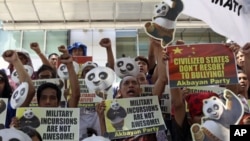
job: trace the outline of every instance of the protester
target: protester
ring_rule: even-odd
[[[28,93],[26,98],[22,105],[19,107],[28,107],[35,94],[35,88],[33,85],[31,78],[26,71],[16,51],[12,50],[6,50],[2,55],[3,59],[13,65],[17,71],[19,78],[18,76],[20,83],[25,82],[29,83],[28,84]],[[11,90],[9,86],[8,79],[6,79],[6,76],[3,71],[2,74],[4,82],[5,83],[1,83],[3,87],[4,84],[4,86],[1,92],[3,97],[10,98]],[[9,127],[11,118],[15,116],[15,114],[16,110],[11,107],[10,104],[10,100],[9,98],[7,110],[6,127]]]

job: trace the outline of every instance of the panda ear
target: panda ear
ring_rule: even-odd
[[[155,8],[159,7],[157,6],[159,5],[155,5]]]
[[[206,105],[208,103],[206,99],[204,102]]]
[[[162,0],[162,4],[165,4],[164,0],[163,2]]]

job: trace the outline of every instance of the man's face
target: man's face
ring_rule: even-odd
[[[140,72],[142,72],[146,74],[148,71],[148,67],[146,62],[139,60],[140,61],[136,61],[139,66],[140,70]]]
[[[245,60],[245,56],[240,50],[236,55],[236,61],[238,65],[238,66],[243,67],[244,65]]]
[[[118,92],[123,97],[121,98],[137,97],[139,96],[141,91],[139,83],[135,77],[131,76],[127,76],[125,77],[124,77],[120,85],[120,88]]]
[[[27,57],[22,54],[18,54],[18,56],[23,65],[25,65],[29,62],[28,61]]]
[[[76,48],[72,50],[72,56],[83,56],[83,49],[81,48]]]
[[[137,75],[137,79],[141,86],[143,84],[148,84],[148,81],[147,81],[145,73],[141,72]]]
[[[58,56],[54,55],[52,55],[49,59],[50,64],[56,68],[57,66],[58,60]]]
[[[238,73],[239,85],[238,89],[240,93],[241,92],[244,93],[248,91],[249,85],[249,81],[246,74],[244,73]]]
[[[58,99],[57,97],[57,93],[55,89],[50,88],[46,88],[42,91],[41,96],[39,102],[39,107],[58,107],[59,105]]]

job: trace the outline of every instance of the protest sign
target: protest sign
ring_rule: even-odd
[[[194,86],[217,85],[223,85],[239,83],[238,82],[235,59],[233,52],[229,48],[222,44],[196,44],[192,45],[169,46],[167,49],[170,58],[168,64],[169,69],[169,73],[170,87],[188,87]]]
[[[16,115],[20,122],[20,126],[30,126],[34,128],[41,134],[43,141],[78,141],[79,139],[79,108],[44,108],[32,107],[34,108],[28,107],[30,108],[18,108],[16,112]]]
[[[122,99],[108,100],[105,101],[106,106],[105,111],[105,119],[107,135],[110,139],[122,138],[140,135],[154,133],[160,130],[165,130],[166,128],[163,120],[162,115],[157,96],[148,96],[146,97],[126,98]]]
[[[32,80],[34,86],[37,92],[37,88],[41,85],[45,83],[49,83],[47,82],[55,84],[61,89],[62,93],[63,94],[65,89],[65,81],[61,79],[57,78],[52,78],[54,79],[42,79]],[[34,107],[38,106],[38,104],[36,94],[35,95],[32,100],[30,104],[30,107]],[[65,107],[66,105],[66,100],[67,98],[63,95],[62,94],[61,99],[61,107]]]
[[[2,127],[3,129],[5,124],[7,111],[8,99],[7,98],[0,98],[0,129]]]
[[[102,97],[97,96],[95,92],[92,90],[88,89],[88,88],[85,82],[85,79],[79,79],[80,93],[80,98],[78,103],[78,107],[83,107],[87,110],[90,111],[95,112],[95,108],[97,102],[98,103],[102,101]]]
[[[162,113],[169,114],[171,113],[171,104],[170,93],[169,89],[170,91],[169,85],[166,85],[164,91],[162,95],[162,98],[160,100],[160,105]],[[153,96],[153,91],[154,85],[146,84],[142,84],[144,85],[140,85],[142,91],[140,96]]]

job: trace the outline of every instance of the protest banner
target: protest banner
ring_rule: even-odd
[[[79,139],[79,108],[49,108],[28,107],[24,108],[18,108],[16,112],[16,115],[20,122],[20,126],[30,126],[34,128],[41,134],[43,141],[78,141]]]
[[[126,98],[122,99],[106,100],[105,102],[106,106],[105,110],[105,114],[106,132],[107,130],[106,136],[107,136],[111,139],[123,138],[140,135],[154,133],[160,130],[164,130],[166,129],[165,124],[163,120],[162,115],[157,96],[147,96],[145,97]]]
[[[170,87],[190,87],[194,86],[217,85],[225,85],[238,83],[235,59],[233,52],[229,48],[222,44],[196,44],[192,45],[169,46],[167,49],[170,58],[168,62],[169,73]]]
[[[3,129],[5,124],[7,111],[8,99],[7,98],[0,98],[0,129],[2,127]]]
[[[202,20],[208,24],[213,30],[219,34],[220,34],[237,43],[242,46],[248,42],[250,41],[250,30],[249,26],[250,22],[250,1],[248,0],[201,0],[195,1],[187,0],[183,0],[184,6],[183,14]],[[170,4],[170,2],[172,1],[168,0]]]
[[[63,79],[57,78],[53,78],[51,79],[42,79],[32,80],[34,86],[37,92],[37,88],[41,85],[45,83],[49,83],[48,82],[56,84],[61,90],[63,95],[65,88],[65,81]],[[38,105],[36,94],[35,95],[32,100],[30,104],[30,107],[37,107]],[[67,99],[64,94],[63,96],[62,94],[61,98],[61,102],[60,106],[63,107],[67,106],[66,105],[66,99]]]

